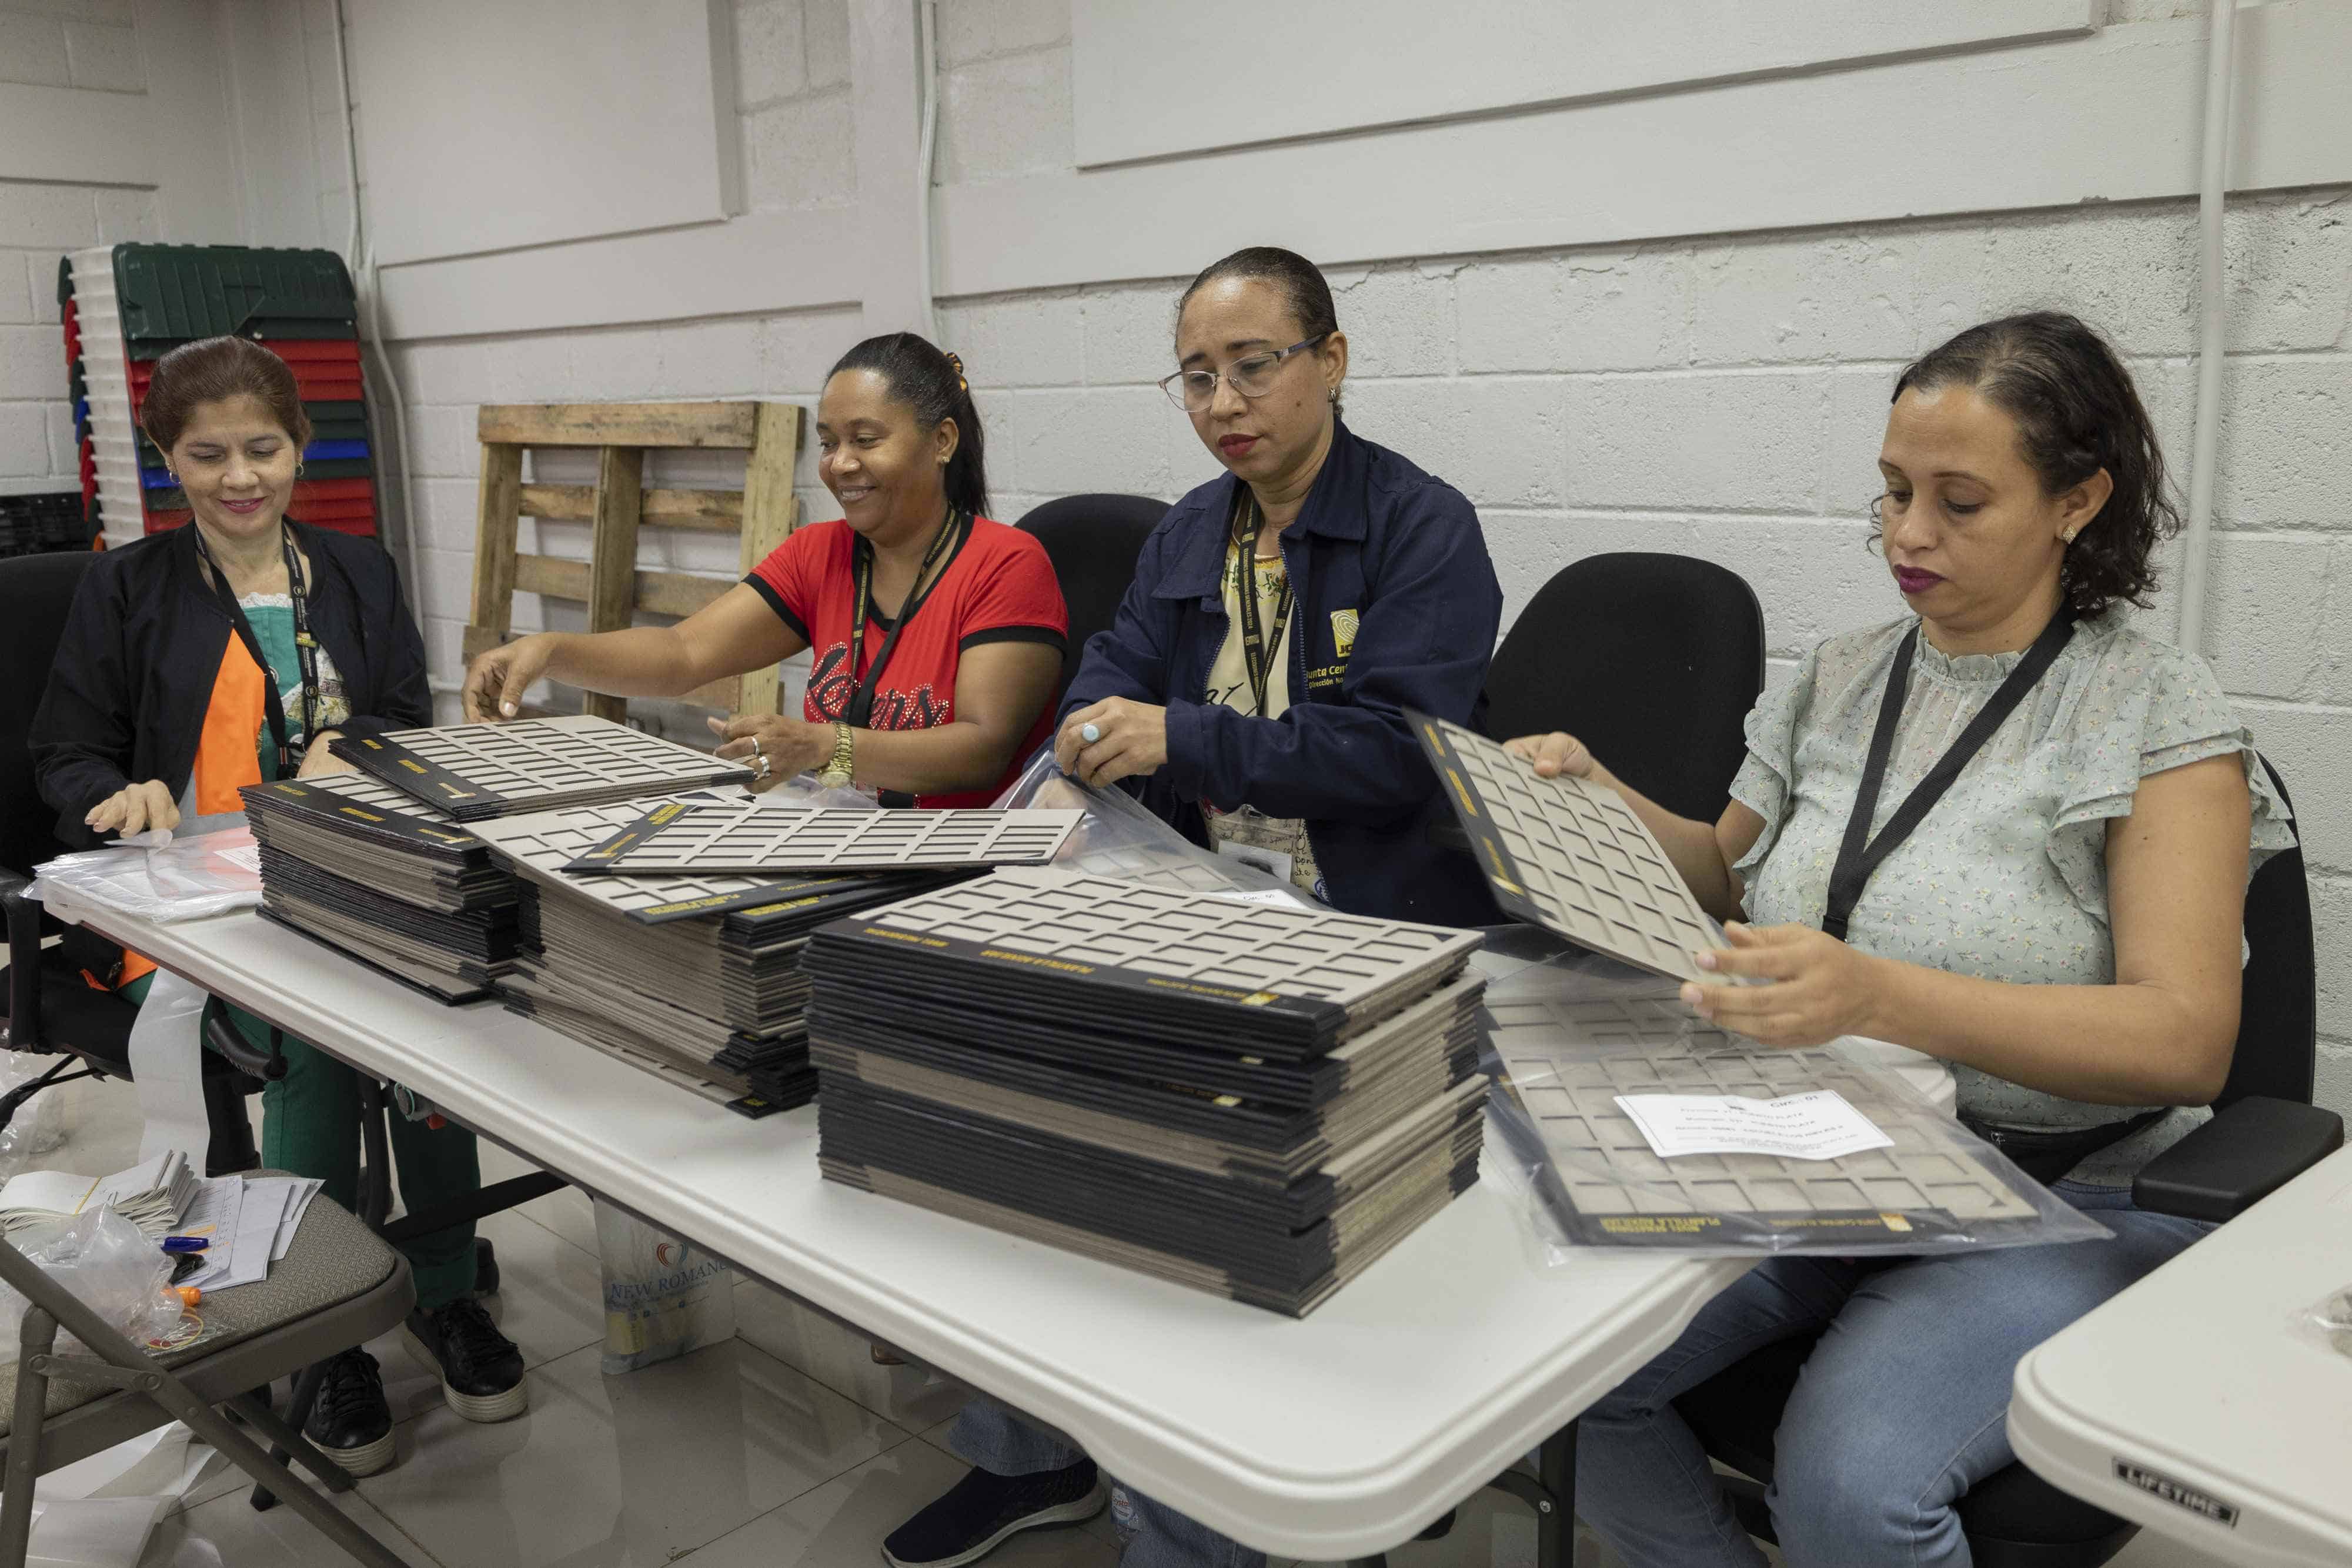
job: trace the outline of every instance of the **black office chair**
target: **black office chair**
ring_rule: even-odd
[[[43,1089],[86,1077],[131,1078],[127,1044],[137,1007],[85,981],[82,973],[105,974],[121,959],[120,948],[78,927],[62,926],[25,894],[32,867],[67,850],[54,836],[55,813],[37,795],[29,751],[29,731],[75,591],[97,558],[89,552],[61,552],[0,561],[0,663],[12,675],[0,683],[0,905],[5,905],[9,948],[6,1020],[10,1050],[61,1057],[48,1071],[0,1098],[0,1130],[5,1128],[26,1102]],[[212,1137],[205,1159],[208,1176],[251,1169],[259,1164],[243,1101],[260,1083],[224,1054],[207,1051],[204,1065],[205,1097]],[[211,1032],[226,1030],[225,1019]]]
[[[2311,1105],[2315,1063],[2316,997],[2313,923],[2300,844],[2266,861],[2249,886],[2244,918],[2249,949],[2238,1041],[2225,1088],[2214,1102],[2217,1116],[2146,1166],[2134,1184],[2134,1201],[2139,1207],[2212,1221],[2227,1220],[2342,1145],[2342,1118]],[[1957,1509],[1975,1562],[1982,1568],[2098,1568],[2120,1552],[2138,1528],[2053,1487],[2021,1464],[2011,1464],[1962,1496]],[[1754,1536],[1775,1539],[1763,1495],[1774,1471],[1774,1431],[1817,1336],[1801,1336],[1757,1352],[1676,1400],[1675,1406],[1711,1455],[1744,1473],[1727,1481],[1740,1522]],[[2283,800],[2285,786],[2263,760]]]
[[[1062,674],[1048,711],[1056,711],[1082,660],[1086,642],[1095,633],[1109,629],[1130,581],[1144,538],[1169,511],[1165,502],[1132,495],[1094,494],[1063,497],[1041,505],[1025,515],[1017,527],[1040,540],[1055,568],[1068,611],[1069,632]]]
[[[1499,740],[1560,729],[1578,736],[1619,778],[1675,813],[1711,822],[1721,815],[1745,753],[1744,719],[1764,685],[1765,655],[1763,612],[1752,589],[1738,574],[1710,561],[1672,554],[1623,551],[1587,558],[1561,570],[1528,601],[1495,653],[1486,681],[1486,734]]]

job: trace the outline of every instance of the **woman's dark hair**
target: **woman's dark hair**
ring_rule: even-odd
[[[187,343],[167,352],[155,365],[141,413],[141,424],[151,441],[168,456],[198,404],[247,395],[261,401],[299,449],[309,444],[311,430],[293,372],[286,362],[257,343],[235,336],[218,336]]]
[[[881,375],[892,397],[911,408],[921,429],[929,430],[951,417],[958,425],[959,440],[943,478],[948,503],[975,517],[987,515],[988,495],[984,473],[984,441],[982,423],[960,360],[916,334],[904,331],[870,338],[856,344],[837,361],[826,379],[846,371],[867,370]]]
[[[1203,268],[1184,289],[1177,303],[1178,319],[1193,294],[1210,282],[1230,277],[1264,281],[1280,289],[1301,328],[1301,339],[1318,338],[1338,331],[1335,303],[1327,280],[1315,264],[1292,250],[1273,246],[1250,246],[1234,252]],[[1332,405],[1335,416],[1341,411],[1337,400]]]
[[[2061,591],[2077,616],[2095,616],[2120,600],[2144,607],[2158,578],[2151,559],[2156,543],[2179,532],[2181,522],[2155,431],[2127,370],[2100,333],[2070,313],[2041,311],[2003,318],[1969,328],[1908,366],[1895,382],[1895,400],[1907,390],[1968,385],[2009,413],[2017,424],[2021,452],[2049,496],[2058,496],[2105,468],[2114,491],[2092,524],[2067,548],[2061,563]]]

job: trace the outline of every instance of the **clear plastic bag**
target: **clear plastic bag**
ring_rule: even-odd
[[[224,816],[194,820],[155,848],[112,847],[60,856],[38,866],[29,896],[66,906],[94,905],[160,922],[191,919],[259,904],[262,894],[257,847],[240,817]]]
[[[5,1129],[0,1129],[0,1182],[5,1182],[60,1148],[67,1140],[66,1107],[67,1094],[63,1089],[54,1087],[38,1092],[22,1105]],[[58,1058],[0,1050],[0,1095],[13,1092],[57,1065]],[[0,1024],[0,1043],[5,1043],[5,1027]]]
[[[1517,1196],[1546,1262],[1568,1264],[1580,1247],[1658,1247],[1689,1254],[1916,1254],[2104,1239],[2111,1232],[2049,1191],[1950,1117],[1861,1041],[1801,1051],[1769,1048],[1705,1023],[1679,1002],[1676,984],[1598,955],[1574,951],[1525,966],[1489,983],[1484,1004],[1489,1040],[1483,1065],[1497,1083],[1489,1104],[1488,1174]],[[1888,1143],[1821,1159],[1763,1152],[1658,1153],[1620,1099],[1639,1095],[1732,1097],[1745,1103],[1823,1094],[1837,1115],[1851,1110]]]
[[[109,1206],[100,1206],[68,1219],[20,1234],[16,1240],[27,1259],[142,1349],[169,1348],[180,1340],[187,1322],[180,1298],[167,1287],[174,1260],[160,1250],[155,1240]],[[13,1288],[0,1282],[0,1363],[13,1362],[19,1354],[19,1330],[29,1301]]]
[[[600,1200],[594,1206],[603,1281],[605,1328],[602,1369],[606,1375],[633,1372],[735,1337],[732,1270],[692,1243],[671,1237]]]
[[[993,806],[999,809],[1081,809],[1087,815],[1056,856],[1055,864],[1076,872],[1185,892],[1204,893],[1244,902],[1272,902],[1315,907],[1313,901],[1288,882],[1192,844],[1121,789],[1091,789],[1060,771],[1050,748],[1044,748]]]

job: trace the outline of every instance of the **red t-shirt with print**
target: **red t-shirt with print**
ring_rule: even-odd
[[[1054,569],[1042,546],[1030,535],[990,519],[977,518],[901,633],[879,678],[868,727],[885,731],[925,728],[951,722],[959,662],[965,650],[992,642],[1027,641],[1065,648],[1068,615]],[[870,607],[859,671],[847,669],[850,622],[855,596],[855,534],[844,519],[804,527],[791,535],[745,579],[813,652],[803,716],[826,724],[845,718],[854,687],[871,666],[895,623]],[[1003,791],[1051,730],[1051,707],[1041,713],[997,785],[983,791],[917,798],[920,808],[985,806]]]

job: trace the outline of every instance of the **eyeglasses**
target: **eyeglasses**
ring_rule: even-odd
[[[1188,412],[1202,412],[1213,404],[1220,379],[1244,398],[1255,399],[1270,392],[1284,360],[1316,345],[1330,335],[1327,330],[1282,350],[1247,356],[1231,362],[1222,372],[1210,371],[1180,371],[1157,383],[1176,405]]]

